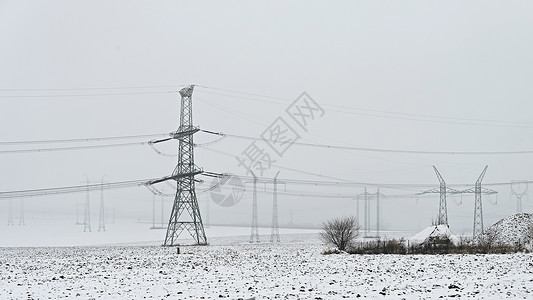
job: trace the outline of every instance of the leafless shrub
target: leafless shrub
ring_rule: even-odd
[[[327,244],[335,246],[339,251],[344,251],[353,244],[353,243],[360,235],[359,231],[360,227],[357,218],[353,217],[346,217],[344,218],[339,218],[328,221],[323,223],[322,230],[320,233],[320,237],[323,242]]]
[[[407,247],[404,239],[395,240],[397,239],[384,239],[386,240],[381,240],[367,241],[358,243],[353,247],[349,249],[348,253],[353,254],[407,254]]]
[[[497,246],[497,244],[500,238],[500,231],[498,226],[495,226],[484,232],[480,235],[478,237],[478,243],[479,247],[487,252],[491,252],[491,248],[492,249]]]

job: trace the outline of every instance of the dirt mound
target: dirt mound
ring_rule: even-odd
[[[484,239],[493,239],[495,243],[511,245],[531,243],[533,237],[531,232],[533,227],[533,214],[527,213],[518,213],[502,219],[485,230],[481,237]]]

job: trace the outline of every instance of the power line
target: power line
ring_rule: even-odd
[[[357,193],[349,194],[351,193],[325,193],[321,192],[319,193],[307,191],[297,190],[287,190],[285,191],[277,191],[278,194],[294,196],[301,197],[328,198],[343,199],[357,199]],[[420,194],[395,194],[389,195],[389,194],[385,197],[392,199],[403,199],[420,198]],[[270,194],[275,190],[271,189],[265,189],[263,190],[259,190],[256,192]],[[230,187],[223,185],[218,185],[223,189],[231,189],[234,187]],[[263,179],[272,181],[272,178],[258,178],[258,181]],[[238,176],[244,178],[250,178],[252,177]],[[279,179],[284,181],[286,179]],[[291,181],[286,183],[292,183]],[[429,198],[428,196],[425,197]]]
[[[272,96],[263,95],[254,93],[244,92],[234,90],[219,88],[205,86],[199,85],[197,87],[215,90],[228,92],[246,95],[255,96],[265,98],[281,100],[288,101],[293,101],[293,99],[284,98]]]
[[[379,110],[348,106],[318,103],[329,111],[347,114],[353,114],[374,117],[400,119],[404,120],[428,122],[444,123],[464,125],[485,126],[510,127],[533,128],[533,122],[512,121],[466,118],[421,114],[407,113]],[[198,85],[197,87],[209,90],[221,91],[219,92],[213,92],[202,90],[200,92],[214,95],[252,101],[275,104],[289,104],[293,99],[272,96],[221,88]],[[162,85],[140,86],[104,87],[88,87],[66,88],[0,88],[0,92],[10,91],[15,92],[57,91],[80,91],[103,90],[115,90],[169,88],[176,88],[186,86],[184,83],[180,85]],[[97,93],[41,95],[0,95],[0,98],[37,98],[60,97],[74,97],[107,96],[137,95],[148,94],[176,93],[177,90],[169,91],[122,92],[118,93]],[[432,118],[436,119],[472,122],[498,123],[500,124],[488,124],[440,121],[406,118],[406,117]],[[346,110],[353,110],[374,113],[396,115],[398,116],[375,115],[366,113],[358,113]],[[256,99],[244,96],[249,96],[264,98],[270,100]],[[243,95],[243,96],[219,93],[224,92]],[[284,102],[272,101],[271,100],[280,100]]]
[[[411,150],[386,149],[376,148],[370,148],[346,146],[300,142],[293,142],[294,145],[318,148],[358,151],[390,153],[409,154],[440,155],[506,155],[533,154],[533,150],[517,151],[433,151]],[[98,145],[76,146],[48,148],[28,149],[0,150],[0,154],[26,153],[37,152],[47,152],[88,149],[109,148],[149,144],[149,141],[135,142]],[[143,137],[154,137],[167,136],[168,134],[149,134],[145,135],[108,137],[92,138],[66,139],[60,140],[44,140],[22,141],[14,141],[0,142],[0,145],[11,145],[28,144],[51,143],[84,142],[115,140],[136,138]],[[277,142],[274,140],[266,140],[260,137],[255,137],[240,135],[230,134],[205,130],[201,130],[202,132],[223,137],[235,138],[239,139],[259,141],[263,140],[269,142]],[[205,145],[194,145],[197,146],[207,146]]]
[[[529,128],[533,128],[533,122],[508,121],[502,120],[495,120],[452,117],[421,114],[407,113],[369,109],[354,107],[321,103],[318,102],[321,107],[328,111],[346,114],[359,115],[373,117],[386,118],[415,121],[451,124],[478,126],[501,127]],[[294,99],[269,96],[232,90],[200,86],[204,88],[240,94],[245,96],[231,95],[221,93],[206,91],[200,91],[204,93],[226,97],[251,101],[274,104],[290,104]],[[276,101],[251,98],[246,96],[252,96],[283,101]],[[409,117],[440,119],[442,120],[413,119]],[[383,115],[369,114],[372,113],[387,114],[389,115]],[[367,112],[363,113],[354,112],[353,110]],[[496,124],[482,124],[484,123],[498,123]],[[453,120],[451,121],[443,121],[445,120]]]
[[[293,168],[276,164],[270,163],[271,166],[276,168],[290,171],[302,174],[314,176],[320,178],[330,179],[335,181],[333,182],[339,186],[343,186],[343,184],[351,185],[349,184],[360,186],[374,186],[385,187],[404,190],[413,190],[412,188],[406,187],[398,187],[397,184],[381,184],[371,183],[357,182],[350,180],[342,178],[325,175]],[[199,147],[202,149],[213,152],[230,157],[236,158],[236,156],[232,154],[222,151],[207,147]],[[317,182],[316,180],[311,182]],[[417,185],[413,186],[416,187]]]
[[[76,193],[81,192],[99,190],[119,189],[144,186],[155,179],[142,179],[135,180],[72,186],[20,190],[0,192],[0,199],[4,199],[30,197],[35,197]],[[391,184],[367,183],[357,182],[340,182],[313,180],[308,180],[293,178],[279,179],[288,184],[322,186],[332,187],[341,186],[353,187],[376,186],[387,188],[410,187],[418,187],[420,188],[430,186],[430,184],[405,184],[401,183]],[[354,194],[344,193],[314,193],[307,191],[293,190],[289,190],[285,192],[280,191],[277,193],[295,196],[307,197],[330,198],[354,198]],[[416,194],[397,194],[395,195],[387,195],[387,198],[418,198]],[[508,186],[513,184],[513,182],[484,183],[484,186]],[[468,187],[473,184],[454,184],[451,186],[462,187]],[[217,186],[224,188],[226,187],[221,183],[204,190],[206,192]],[[261,177],[257,179],[264,182],[272,179]],[[533,180],[525,180],[520,183],[532,184]],[[252,178],[251,176],[238,176],[241,178],[248,180]],[[218,173],[204,172],[208,175],[223,175]]]
[[[83,142],[96,142],[101,141],[120,140],[140,138],[153,138],[167,136],[170,134],[166,133],[160,133],[158,134],[151,134],[131,135],[121,136],[99,137],[84,138],[62,139],[40,140],[14,141],[8,141],[0,142],[0,145],[14,145],[35,144],[47,144],[60,143]]]
[[[421,188],[433,187],[433,184],[384,184],[363,182],[359,182],[341,178],[324,175],[297,169],[274,164],[270,164],[275,168],[287,170],[302,174],[315,176],[321,178],[325,178],[335,180],[333,181],[303,180],[279,179],[287,182],[297,184],[319,186],[323,185],[343,187],[361,187],[370,186],[387,188],[392,189],[416,191],[419,192],[420,190],[415,189],[416,187]],[[200,148],[202,149],[213,152],[230,157],[236,157],[233,155],[226,152],[206,147]],[[253,177],[244,175],[239,177],[249,180],[253,180]],[[260,180],[264,182],[270,180],[261,176]],[[205,175],[205,171],[202,175]]]
[[[159,91],[137,92],[132,92],[110,93],[96,93],[74,94],[65,94],[43,95],[0,95],[0,98],[52,98],[75,97],[85,97],[114,96],[137,95],[160,94],[167,94],[176,93],[178,92],[173,90],[171,91]]]
[[[361,182],[335,177],[314,173],[297,169],[272,164],[274,167],[304,174],[316,176],[322,178],[328,178],[335,181],[297,179],[285,178],[278,179],[281,181],[298,185],[326,186],[333,187],[363,187],[367,186],[394,189],[418,191],[416,188],[421,189],[435,186],[435,184],[423,183],[381,183]],[[203,149],[223,155],[231,157],[236,157],[233,155],[226,152],[205,147]],[[507,186],[512,184],[512,182],[496,182],[494,183],[489,183],[483,185],[485,186]],[[469,188],[474,186],[474,184],[461,184],[453,183],[448,185],[459,188]],[[239,175],[239,177],[245,180],[251,180],[253,177],[245,175]],[[529,184],[533,184],[533,180],[522,180],[521,183]],[[266,177],[258,177],[258,180],[263,181],[271,180]],[[217,174],[221,175],[221,173],[204,172],[204,173]]]
[[[20,91],[25,92],[32,91],[30,92],[37,91],[73,91],[96,90],[114,90],[137,89],[142,89],[165,88],[176,88],[181,87],[186,85],[153,85],[151,86],[132,86],[110,87],[87,87],[65,88],[0,88],[0,91]]]
[[[112,148],[141,145],[146,145],[150,142],[130,142],[128,143],[119,143],[111,144],[97,145],[77,146],[61,147],[49,148],[27,149],[2,150],[0,150],[0,154],[28,153],[51,152],[61,151],[80,150],[93,149]]]
[[[346,150],[389,153],[410,154],[420,154],[443,155],[504,155],[527,154],[533,154],[533,150],[519,151],[433,151],[411,150],[386,149],[374,148],[368,148],[348,146],[344,146],[323,144],[299,142],[293,142],[292,145],[305,146],[310,147],[331,149]],[[206,133],[233,138],[258,141],[263,140],[269,142],[278,142],[275,140],[270,140],[259,137],[254,137],[241,135],[229,134],[204,130],[200,130]]]
[[[141,186],[153,179],[143,179],[141,180],[137,180],[123,181],[107,183],[89,184],[72,186],[60,187],[46,188],[36,189],[20,190],[4,192],[0,192],[0,199],[16,198],[27,197],[34,197],[51,195],[68,194],[73,193],[84,192],[88,190],[113,189],[128,188],[130,187]]]

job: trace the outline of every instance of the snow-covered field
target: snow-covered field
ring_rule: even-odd
[[[325,248],[318,240],[316,233],[282,234],[282,243],[248,244],[246,235],[210,238],[210,246],[191,246],[181,247],[181,254],[177,254],[176,248],[132,245],[105,246],[0,248],[0,299],[52,299],[65,298],[88,299],[213,299],[225,298],[234,299],[324,299],[383,298],[408,299],[449,297],[498,299],[505,298],[533,298],[533,254],[493,255],[346,255],[321,255]]]

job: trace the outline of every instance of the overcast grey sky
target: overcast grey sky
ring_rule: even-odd
[[[301,142],[372,148],[429,151],[514,151],[533,150],[531,110],[533,90],[533,3],[527,1],[101,1],[0,1],[0,141],[48,140],[162,133],[176,130],[179,120],[179,94],[175,92],[187,83],[200,85],[193,94],[195,123],[203,129],[257,137],[278,117],[286,116],[285,110],[304,90],[326,110],[323,116],[314,120],[301,134]],[[376,153],[314,148],[294,145],[276,160],[279,166],[354,181],[382,183],[438,183],[431,166],[436,165],[449,184],[473,184],[485,165],[490,165],[484,180],[488,183],[533,180],[532,168],[533,155],[443,155]],[[0,154],[0,191],[76,185],[86,179],[115,181],[160,177],[172,172],[177,158],[158,155],[146,145],[120,148],[40,153]],[[314,224],[355,207],[352,201],[282,197],[280,223],[288,223],[292,209],[294,220]],[[425,225],[436,213],[437,199],[416,206],[413,200],[384,200],[383,217],[390,227],[406,225],[417,215]],[[149,219],[152,195],[145,189],[110,192],[124,216]],[[235,158],[197,148],[196,163],[207,171],[243,174]],[[27,210],[39,211],[45,202],[50,213],[72,211],[84,194],[30,199]],[[510,186],[502,186],[496,207],[485,202],[486,224],[514,212],[516,203],[509,200]],[[212,221],[249,220],[249,193],[238,207],[223,210],[212,205]],[[450,220],[470,229],[473,197],[469,195],[460,206],[449,204]],[[239,156],[252,141],[227,138],[209,148]],[[262,195],[262,221],[270,222],[270,195]],[[284,169],[279,177],[316,180],[320,178]],[[2,150],[62,146],[41,144],[18,146],[0,146]],[[333,190],[287,185],[287,189],[329,193]],[[166,153],[176,153],[176,142],[170,142],[159,149]],[[115,88],[136,87],[118,90],[30,90],[53,89]],[[197,133],[196,142],[209,142],[217,137]],[[362,187],[342,188],[338,193],[362,193]],[[283,100],[223,91],[215,88],[287,99]],[[263,175],[271,178],[279,170],[273,167]],[[126,93],[130,95],[96,96],[105,93]],[[409,193],[414,191],[390,190],[385,193]],[[532,203],[528,200],[523,206],[531,212]]]

